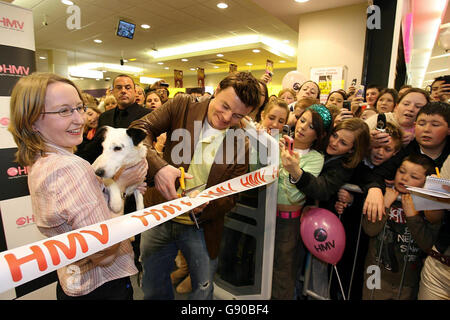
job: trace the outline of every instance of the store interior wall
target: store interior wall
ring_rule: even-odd
[[[301,72],[309,78],[311,68],[322,67],[328,67],[347,66],[348,70],[345,84],[346,88],[353,78],[357,78],[360,84],[363,64],[366,27],[366,14],[367,4],[362,4],[342,7],[310,13],[303,14],[299,16],[299,31],[297,61],[297,70]]]

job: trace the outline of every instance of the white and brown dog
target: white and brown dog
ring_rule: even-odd
[[[105,184],[109,189],[110,193],[109,207],[116,213],[123,212],[123,196],[118,186],[114,181],[113,178],[119,170],[128,168],[134,166],[142,160],[146,158],[147,149],[143,142],[146,136],[145,132],[139,129],[131,128],[127,129],[123,128],[114,128],[107,126],[102,126],[97,134],[101,136],[103,152],[99,156],[92,165],[97,176],[102,177]],[[136,202],[136,209],[140,210],[144,208],[144,203],[142,195],[137,188],[139,185],[128,186],[125,192],[126,196],[134,194]]]

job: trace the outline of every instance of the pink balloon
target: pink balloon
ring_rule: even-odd
[[[326,209],[318,208],[314,208],[301,215],[301,225],[300,230],[301,236],[305,245],[310,252],[319,259],[330,264],[335,265],[339,262],[342,257],[345,247],[345,242],[346,240],[344,227],[336,215]]]

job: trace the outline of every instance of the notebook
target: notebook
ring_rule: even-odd
[[[411,187],[406,188],[411,191],[414,204],[416,210],[429,210],[450,209],[450,192],[449,192],[443,188],[443,185],[450,186],[450,180],[436,177],[432,176],[427,176],[425,184],[423,188]]]

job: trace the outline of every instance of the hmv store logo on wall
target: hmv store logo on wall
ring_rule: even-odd
[[[22,77],[26,76],[32,73],[36,70],[35,59],[35,52],[31,50],[8,46],[0,45],[0,52],[2,53],[0,57],[0,96],[10,96],[12,89],[17,81]]]
[[[28,174],[28,167],[23,167],[18,164],[14,161],[15,156],[16,148],[8,148],[4,149],[0,149],[0,200],[5,200],[24,196],[29,195],[27,180]]]

